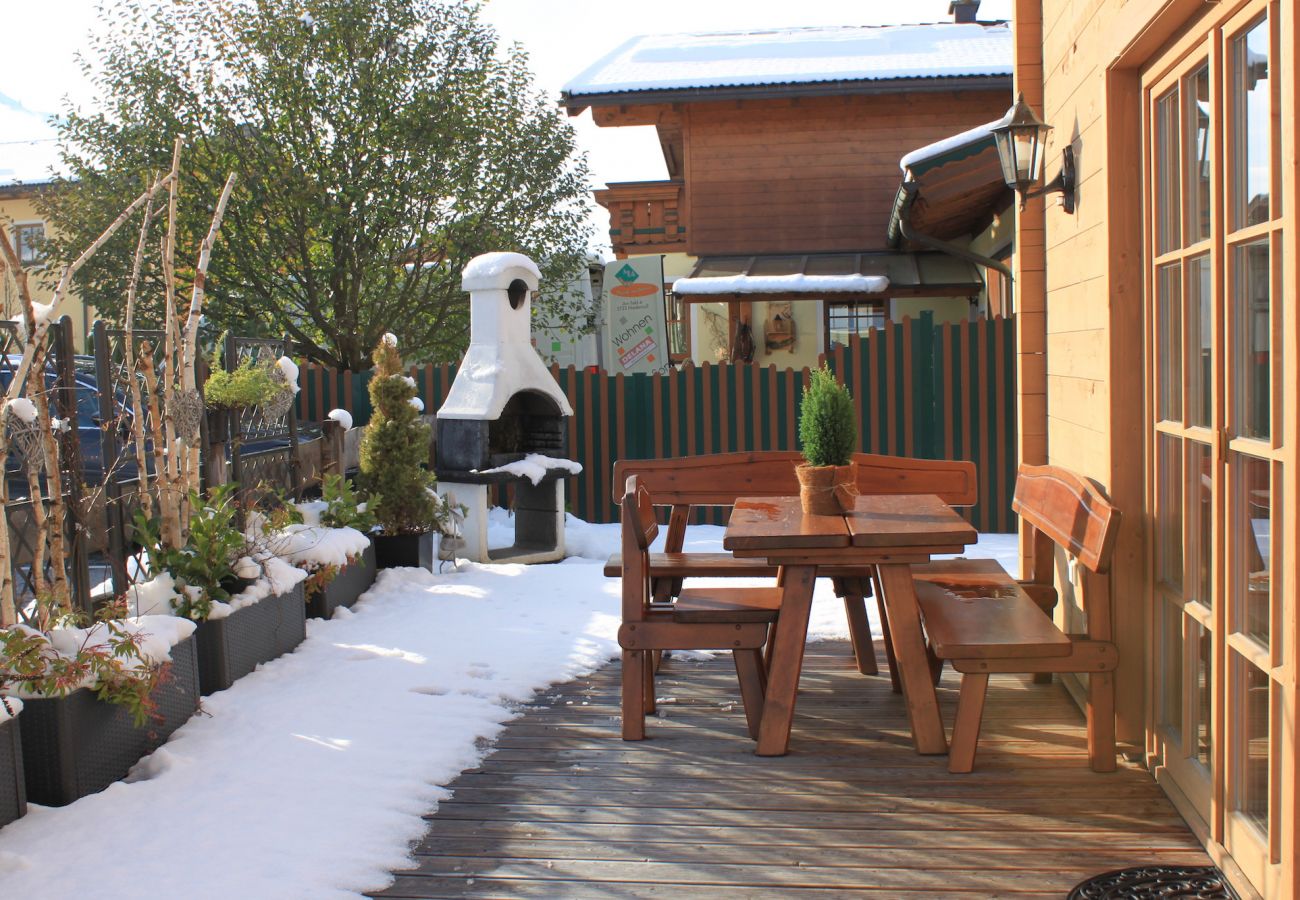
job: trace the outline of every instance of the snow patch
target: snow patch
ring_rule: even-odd
[[[329,412],[327,418],[340,424],[345,431],[350,430],[353,426],[353,417],[348,411],[337,407]]]
[[[535,263],[525,255],[513,252],[493,252],[480,255],[471,260],[462,271],[462,284],[472,281],[487,280],[498,278],[510,268],[521,268],[540,281],[541,274]]]
[[[397,348],[397,338],[392,332],[387,332],[382,336],[382,341],[385,345],[393,348]]]
[[[527,478],[534,485],[538,485],[550,470],[564,470],[576,475],[584,471],[581,464],[572,460],[554,458],[540,454],[527,454],[524,459],[486,470],[475,471],[479,474],[507,473],[520,478]]]
[[[307,572],[274,555],[266,554],[258,554],[265,557],[260,559],[263,569],[263,575],[253,584],[240,593],[233,596],[229,602],[212,601],[208,618],[212,620],[226,618],[238,610],[252,605],[267,597],[285,594],[309,576]]]
[[[418,397],[412,397],[408,399],[409,405],[413,407],[418,413],[423,413],[425,408],[423,400]]]
[[[986,139],[992,139],[992,129],[1002,123],[1004,119],[999,119],[948,137],[911,151],[901,158],[900,167],[903,171],[922,162],[949,152]]]
[[[340,568],[361,555],[369,545],[369,539],[359,531],[350,527],[332,528],[319,525],[319,511],[315,511],[315,524],[292,524],[271,538],[271,549],[278,556],[297,566],[303,567],[310,571],[332,565]]]
[[[7,401],[5,408],[9,415],[13,416],[28,424],[35,422],[37,414],[35,404],[29,399],[25,397],[19,397]]]
[[[299,393],[300,389],[298,382],[299,372],[299,367],[287,356],[281,356],[277,361],[277,365],[295,394]]]
[[[753,276],[741,275],[714,277],[690,277],[677,279],[673,286],[675,292],[681,294],[781,293],[809,293],[860,292],[876,293],[885,291],[890,283],[887,276],[854,274],[848,275],[818,275],[790,274],[775,276]]]

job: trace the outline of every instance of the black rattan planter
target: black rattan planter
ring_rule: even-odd
[[[307,617],[330,619],[339,606],[351,607],[359,597],[364,592],[373,584],[376,576],[376,555],[373,539],[363,553],[359,560],[344,567],[335,578],[326,585],[323,591],[316,591],[307,602]]]
[[[157,710],[162,719],[136,727],[127,708],[98,700],[90,689],[81,688],[62,698],[26,699],[21,716],[21,740],[27,799],[33,803],[60,807],[104,788],[124,777],[140,758],[158,747],[197,710],[200,701],[196,641],[192,635],[171,648],[171,678],[157,689]]]
[[[225,618],[200,622],[195,633],[198,649],[198,664],[201,693],[205,696],[230,687],[237,680],[253,671],[259,663],[271,660],[291,651],[305,639],[306,610],[302,582],[288,592],[271,596],[237,610]]]
[[[16,716],[0,722],[0,828],[22,816],[26,813],[26,793],[19,720]]]
[[[417,567],[432,571],[436,560],[434,549],[434,531],[416,534],[387,536],[380,534],[373,537],[378,568]]]

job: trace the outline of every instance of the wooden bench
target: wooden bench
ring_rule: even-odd
[[[1079,596],[1089,624],[1086,634],[1064,634],[1042,610],[1031,593],[993,560],[946,560],[912,567],[929,650],[940,665],[946,660],[963,676],[950,748],[949,771],[963,773],[972,771],[989,674],[996,673],[1032,673],[1049,677],[1054,673],[1089,673],[1087,700],[1089,760],[1095,772],[1115,770],[1114,675],[1119,656],[1113,641],[1108,571],[1121,516],[1095,485],[1068,471],[1049,466],[1020,466],[1013,507],[1029,528],[1031,585],[1051,584],[1056,547],[1078,561],[1081,582]]]
[[[613,468],[614,496],[621,497],[628,477],[634,474],[649,491],[655,504],[671,506],[663,552],[649,554],[653,596],[662,603],[680,595],[685,578],[776,577],[776,569],[757,559],[737,559],[729,553],[683,553],[686,527],[694,507],[732,507],[738,497],[795,496],[800,490],[794,468],[804,457],[795,451],[750,451],[652,460],[619,460]],[[935,494],[953,506],[971,506],[979,500],[975,465],[967,461],[927,460],[858,453],[853,455],[857,466],[858,488],[860,494]],[[869,675],[878,673],[864,598],[873,594],[869,580],[858,571],[837,573],[832,569],[823,569],[844,602],[858,670]],[[608,577],[621,577],[623,560],[617,553],[608,560],[604,571]],[[885,617],[881,611],[891,677],[897,683]]]

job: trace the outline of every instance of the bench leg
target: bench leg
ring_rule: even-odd
[[[758,738],[765,692],[765,677],[761,651],[755,649],[733,650],[733,657],[737,672],[750,736],[754,739]]]
[[[877,661],[875,655],[873,641],[863,595],[851,587],[842,596],[857,667],[860,673],[873,676],[879,674]]]
[[[878,582],[878,574],[873,574],[872,578],[882,629],[882,639],[885,649],[892,691],[896,694],[901,694],[902,690],[898,674],[898,670],[883,593]]]
[[[949,772],[954,773],[968,773],[972,771],[988,680],[988,674],[967,673],[963,675],[949,753]]]
[[[1088,749],[1091,768],[1097,772],[1113,772],[1116,768],[1115,723],[1115,689],[1113,672],[1095,672],[1089,674],[1089,681],[1087,706]]]
[[[629,741],[645,739],[645,691],[646,681],[644,673],[647,666],[644,651],[624,650],[622,654],[622,738]]]
[[[655,690],[655,676],[657,668],[656,661],[657,651],[645,651],[643,655],[642,665],[644,684],[644,711],[647,715],[656,713]]]

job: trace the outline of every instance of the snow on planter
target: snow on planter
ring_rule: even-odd
[[[340,408],[336,408],[328,413],[327,418],[336,422],[346,431],[353,427],[353,417],[348,411]]]

